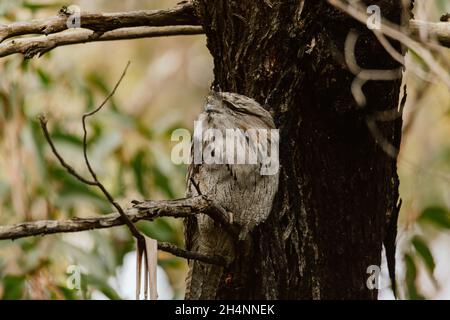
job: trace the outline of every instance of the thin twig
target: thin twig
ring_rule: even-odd
[[[47,124],[47,120],[44,115],[40,115],[39,117],[39,121],[45,137],[52,150],[53,153],[57,158],[62,166],[67,170],[69,174],[73,176],[83,183],[87,184],[88,185],[95,186],[96,182],[95,181],[91,181],[85,178],[79,174],[77,172],[73,167],[66,163],[66,162],[62,156],[60,155],[53,142],[48,131]]]
[[[145,239],[137,228],[134,224],[128,217],[122,207],[117,203],[109,192],[104,186],[98,179],[96,174],[91,165],[89,159],[87,155],[87,138],[86,119],[91,116],[94,115],[102,109],[106,103],[110,100],[117,90],[122,81],[125,76],[130,64],[129,60],[119,79],[113,89],[100,105],[96,109],[91,112],[84,114],[82,118],[83,134],[83,153],[86,165],[89,171],[97,186],[102,192],[108,200],[117,210],[122,217],[125,223],[128,227],[130,231],[133,235],[138,241],[140,245],[145,244]]]
[[[439,63],[428,50],[424,48],[421,44],[404,33],[405,30],[400,29],[400,27],[383,19],[381,26],[381,30],[378,30],[387,36],[402,43],[404,45],[418,54],[428,66],[433,73],[438,76],[447,87],[450,88],[450,77],[447,72]],[[365,8],[361,5],[353,6],[341,0],[328,0],[329,3],[335,7],[345,12],[358,21],[364,24],[366,23],[367,19]]]
[[[193,185],[196,190],[198,195],[202,195],[202,193],[198,184],[192,177],[190,177],[190,181]]]
[[[82,118],[83,136],[83,154],[85,161],[87,167],[93,178],[95,182],[99,184],[96,174],[93,170],[87,155],[87,138],[86,119],[94,115],[102,109],[105,105],[113,96],[117,90],[122,81],[125,76],[128,69],[130,65],[130,61],[129,60],[123,71],[119,79],[115,85],[113,89],[104,100],[97,108],[90,112],[83,114]]]

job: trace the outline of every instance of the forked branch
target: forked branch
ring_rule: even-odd
[[[23,54],[27,60],[36,56],[41,56],[47,52],[59,47],[63,46],[86,43],[145,38],[186,35],[192,35],[203,34],[203,30],[201,26],[170,26],[168,27],[138,27],[118,29],[101,33],[88,30],[67,31],[62,33],[53,34],[48,36],[44,36],[10,40],[0,44],[0,57],[3,57],[15,54]]]
[[[32,236],[79,232],[97,229],[104,229],[124,225],[124,222],[120,214],[116,213],[106,215],[86,218],[78,218],[62,221],[38,221],[21,223],[9,226],[0,226],[0,240],[13,240]],[[145,209],[138,210],[134,208],[126,210],[125,212],[129,220],[135,223],[139,221],[150,221],[156,218],[167,217],[182,218],[210,211],[215,209],[210,201],[203,196],[176,200],[144,201]],[[221,265],[225,264],[224,258],[217,256],[207,256],[194,252],[187,251],[179,248],[172,244],[159,242],[158,247],[159,250],[171,253],[176,256],[188,259],[198,260],[203,262]]]

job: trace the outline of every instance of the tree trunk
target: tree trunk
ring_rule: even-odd
[[[280,131],[280,185],[269,219],[253,231],[254,246],[250,255],[238,251],[236,260],[226,272],[227,276],[210,299],[376,299],[377,291],[367,289],[367,268],[371,265],[380,265],[382,245],[386,236],[395,238],[394,227],[388,235],[388,224],[397,209],[398,193],[398,180],[395,157],[388,156],[368,128],[367,117],[380,110],[396,110],[402,81],[370,81],[363,87],[368,104],[363,108],[357,106],[351,92],[351,86],[354,76],[348,69],[344,59],[344,42],[351,28],[361,34],[356,46],[355,58],[361,67],[369,69],[394,69],[399,67],[365,26],[333,8],[325,1],[274,0],[268,1],[240,0],[197,0],[195,5],[204,25],[208,46],[214,58],[215,85],[223,91],[237,92],[256,99],[271,112]],[[380,135],[395,147],[399,148],[402,122],[400,117],[394,120],[377,123]],[[402,14],[401,0],[380,0],[371,2],[380,6],[383,17],[399,24]]]

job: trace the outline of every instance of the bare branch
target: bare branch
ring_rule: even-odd
[[[446,86],[450,88],[450,77],[447,72],[433,56],[428,50],[423,47],[421,43],[413,39],[403,32],[405,31],[398,26],[384,19],[379,31],[387,36],[400,42],[410,49],[416,52],[424,61],[428,66],[432,72],[440,78]],[[366,8],[361,5],[352,5],[340,0],[327,0],[330,4],[348,14],[355,19],[364,24],[366,23],[367,19]]]
[[[63,46],[86,43],[145,38],[182,35],[192,35],[203,34],[203,30],[201,26],[174,26],[172,27],[139,27],[118,29],[102,33],[86,30],[68,31],[61,33],[45,36],[10,40],[4,43],[0,43],[0,57],[3,57],[15,54],[23,54],[27,60],[37,55],[41,56],[47,52],[59,47]]]
[[[103,229],[124,225],[124,222],[121,215],[117,213],[110,214],[97,217],[83,218],[78,218],[62,221],[38,221],[21,223],[9,226],[0,226],[0,240],[13,240],[26,237],[41,235],[78,232],[96,229]],[[130,221],[134,223],[141,220],[151,220],[161,217],[167,217],[182,218],[216,209],[212,205],[203,195],[191,198],[174,200],[148,201],[145,202],[145,210],[139,210],[134,208],[126,210],[126,214]],[[192,259],[214,264],[224,265],[225,261],[222,257],[214,256],[207,256],[181,249],[171,244],[158,242],[158,249],[187,259]]]
[[[196,260],[204,262],[209,264],[213,264],[222,266],[226,266],[227,264],[226,260],[220,256],[209,256],[199,253],[185,250],[181,249],[176,246],[169,243],[162,242],[158,242],[158,248],[159,250],[168,252],[176,256],[185,258],[191,260]]]
[[[93,179],[93,181],[86,179],[68,164],[58,152],[51,138],[47,128],[47,120],[42,116],[39,118],[41,126],[44,132],[44,135],[54,154],[58,159],[60,163],[68,172],[70,174],[82,182],[89,185],[98,187],[107,199],[117,210],[132,234],[138,241],[138,245],[145,245],[145,239],[133,223],[128,217],[122,208],[114,199],[101,182],[100,183],[90,164],[86,153],[87,147],[87,132],[85,123],[85,119],[89,116],[94,114],[100,110],[109,100],[113,96],[123,79],[130,64],[129,62],[128,62],[121,76],[111,92],[97,109],[90,113],[83,115],[82,121],[84,134],[83,145],[84,156],[86,164]]]
[[[215,203],[215,201],[210,199],[203,195],[199,195],[191,199],[195,199],[201,197],[205,203],[201,211],[202,213],[207,215],[216,222],[223,227],[226,232],[227,232],[237,240],[239,233],[239,227],[235,225],[230,222],[230,218],[227,212],[219,205]],[[133,208],[137,209],[144,214],[154,210],[155,204],[159,202],[148,200],[141,202],[137,201],[133,201]],[[180,216],[180,212],[176,212],[164,211],[164,208],[158,209],[160,216],[185,217],[190,216],[188,215]],[[172,215],[175,214],[176,216]]]
[[[58,47],[85,43],[137,39],[170,36],[193,35],[205,34],[201,26],[188,25],[182,26],[156,27],[140,27],[122,28],[102,33],[89,30],[73,30],[47,36],[16,39],[5,42],[0,44],[0,58],[15,54],[23,54],[26,59],[32,58],[37,55],[40,56]],[[430,39],[435,39],[443,46],[450,47],[450,23],[441,22],[437,23],[427,22],[415,20],[410,20],[410,28],[412,35],[418,37],[420,30],[427,30]]]
[[[76,172],[76,170],[66,162],[62,156],[60,155],[53,142],[48,131],[47,124],[47,119],[42,115],[40,116],[39,117],[39,121],[45,137],[52,150],[53,153],[57,158],[61,165],[62,166],[66,169],[68,173],[76,178],[80,181],[88,185],[94,186],[96,183],[95,181],[91,181],[85,178]]]
[[[27,222],[9,226],[0,226],[0,240],[11,239],[15,239],[32,236],[60,233],[66,233],[84,231],[88,230],[108,228],[123,225],[124,223],[119,213],[114,213],[97,217],[83,218],[76,218],[64,221],[45,221]],[[146,210],[139,210],[134,208],[126,210],[126,214],[133,223],[142,220],[152,220],[158,217],[166,216],[179,218],[188,216],[207,209],[210,204],[200,196],[194,198],[174,200],[158,201],[147,202],[147,206]]]
[[[186,1],[171,9],[159,10],[146,10],[129,12],[107,13],[80,13],[80,20],[81,28],[90,30],[78,30],[71,32],[61,32],[68,29],[67,22],[72,14],[63,9],[58,15],[50,18],[25,22],[17,22],[6,25],[0,26],[0,57],[21,53],[27,58],[31,58],[37,55],[41,55],[57,47],[83,43],[143,38],[180,35],[189,35],[202,34],[203,32],[200,22],[190,1]],[[410,32],[418,39],[419,30],[427,30],[430,39],[436,39],[441,45],[450,47],[450,22],[435,23],[413,20],[410,23]],[[5,43],[1,43],[6,39],[16,36],[42,34],[47,36],[12,40]],[[331,0],[330,3],[336,5],[336,1]]]
[[[157,10],[146,10],[129,12],[107,13],[87,13],[89,12],[80,13],[80,27],[86,29],[101,33],[121,28],[136,27],[188,25],[199,25],[199,21],[195,14],[195,11],[191,2],[183,2],[171,9]],[[58,15],[50,18],[30,21],[31,22],[16,22],[6,25],[0,26],[0,42],[12,37],[24,35],[39,34],[47,35],[60,32],[68,29],[67,23],[71,13],[66,10],[61,10]]]

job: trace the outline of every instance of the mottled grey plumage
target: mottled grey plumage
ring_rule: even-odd
[[[254,164],[191,164],[188,171],[187,188],[187,196],[193,196],[198,194],[197,187],[203,195],[213,199],[229,213],[234,223],[241,228],[240,238],[242,242],[250,244],[249,233],[252,228],[266,220],[271,210],[274,197],[278,187],[278,169],[274,175],[261,175],[261,169],[263,165],[258,156],[258,162]],[[219,129],[225,138],[225,129],[240,129],[244,131],[251,129],[276,129],[271,114],[254,100],[239,94],[223,92],[213,92],[208,97],[203,111],[198,120],[202,125],[204,131],[210,128]],[[222,255],[231,263],[234,255],[234,243],[232,238],[218,225],[204,213],[185,220],[186,249],[212,255]],[[189,273],[187,278],[186,299],[200,299],[213,296],[210,292],[216,292],[223,277],[223,268],[218,266],[210,265],[196,261],[189,261]],[[238,141],[255,150],[258,142],[258,136],[248,136]],[[276,154],[271,154],[278,162],[278,140],[271,141],[276,144]],[[196,141],[205,146],[213,140]],[[225,154],[216,155],[220,158],[224,161]],[[198,134],[194,133],[194,140],[199,139]]]

